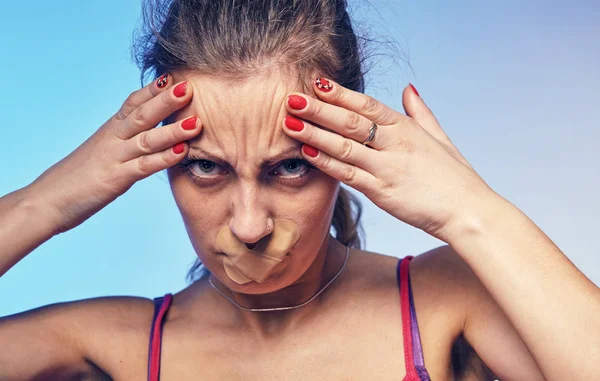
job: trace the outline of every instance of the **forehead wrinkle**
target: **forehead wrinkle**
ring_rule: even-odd
[[[236,167],[243,162],[251,165],[255,168],[260,167],[258,161],[280,151],[279,147],[289,147],[289,142],[299,143],[285,134],[282,127],[283,118],[287,113],[284,102],[288,94],[298,90],[299,85],[293,76],[285,75],[254,76],[246,79],[233,81],[225,78],[217,78],[190,73],[189,78],[194,85],[194,96],[192,100],[195,110],[203,123],[203,132],[193,142],[198,142],[207,149],[212,146],[218,147],[222,157]],[[207,144],[201,144],[204,140]],[[214,149],[209,150],[217,153]]]
[[[282,102],[277,101],[281,95],[285,97],[285,91],[277,91],[282,89],[275,87],[273,96],[266,101],[266,114],[268,117],[266,122],[267,124],[263,126],[262,132],[267,135],[265,141],[268,147],[272,147],[277,146],[277,143],[281,142],[280,136],[284,134],[281,128],[279,121],[286,110]]]
[[[273,88],[273,96],[268,100],[267,110],[269,117],[268,126],[271,128],[266,128],[268,135],[267,143],[269,147],[276,147],[279,145],[286,145],[286,142],[292,142],[298,144],[298,148],[303,145],[283,132],[283,120],[288,114],[285,104],[288,95],[293,92],[308,93],[305,88],[304,83],[300,78],[297,78],[293,72],[286,72],[278,76],[274,76],[277,83]],[[268,82],[273,82],[273,77],[269,77]]]

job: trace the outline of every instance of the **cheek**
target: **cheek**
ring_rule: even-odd
[[[295,194],[292,200],[281,206],[282,197],[277,198],[277,203],[281,214],[294,221],[298,226],[300,230],[300,238],[297,245],[298,249],[310,250],[311,251],[319,246],[324,238],[329,233],[330,225],[339,187],[339,182],[332,178],[321,173],[319,173],[309,186],[305,187],[299,192]]]
[[[186,228],[189,237],[193,245],[195,250],[202,259],[204,251],[205,252],[214,250],[214,238],[226,219],[227,207],[228,199],[223,193],[213,192],[209,194],[199,191],[194,183],[189,180],[185,174],[178,170],[169,168],[169,179],[172,193]]]

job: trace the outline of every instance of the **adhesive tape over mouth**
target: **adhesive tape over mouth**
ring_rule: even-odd
[[[299,237],[299,231],[296,224],[290,220],[280,219],[274,221],[274,228],[272,233],[259,240],[254,248],[250,249],[232,233],[228,226],[223,227],[217,234],[216,242],[217,248],[225,254],[223,261],[224,269],[230,279],[239,284],[244,284],[253,281],[260,283],[264,281],[275,266],[280,263],[289,250],[297,241]]]

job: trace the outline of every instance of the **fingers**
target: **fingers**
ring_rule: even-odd
[[[164,91],[149,99],[135,108],[122,122],[118,124],[115,131],[115,135],[123,140],[129,139],[146,130],[153,128],[176,111],[188,104],[192,97],[192,86],[188,86],[188,82],[182,82],[171,87],[168,91]]]
[[[173,79],[169,74],[164,74],[155,81],[151,83],[139,90],[130,94],[120,109],[115,115],[115,119],[119,120],[123,120],[136,108],[143,103],[151,99],[160,93],[167,90],[172,85]]]
[[[391,125],[397,123],[404,116],[375,99],[362,93],[345,88],[330,80],[323,78],[319,78],[313,83],[316,95],[325,102],[334,105],[350,110],[380,125]]]
[[[194,116],[159,128],[154,128],[140,133],[131,139],[125,141],[125,147],[120,158],[122,162],[136,158],[142,155],[149,155],[172,147],[179,143],[190,140],[199,135],[202,129],[202,124],[198,117]]]
[[[332,177],[357,190],[363,193],[368,194],[374,190],[374,188],[378,186],[379,182],[373,175],[358,167],[348,163],[339,160],[309,145],[302,146],[302,153],[306,160],[323,172]]]
[[[285,133],[294,139],[302,142],[328,154],[338,160],[358,167],[369,172],[376,169],[372,167],[375,163],[372,154],[379,153],[351,139],[342,136],[336,133],[324,130],[292,116],[288,116],[283,121]]]
[[[373,125],[370,120],[356,112],[340,107],[326,103],[299,93],[289,95],[286,105],[288,112],[301,118],[351,139],[362,144],[369,137],[371,129]],[[385,148],[389,143],[395,140],[391,135],[388,126],[380,125],[375,133],[374,138],[369,144],[370,147],[377,149]]]
[[[147,155],[143,155],[122,164],[123,171],[119,172],[120,175],[126,177],[126,182],[132,183],[143,179],[155,173],[171,167],[180,161],[187,155],[189,148],[186,143],[178,143],[178,144],[162,151]]]

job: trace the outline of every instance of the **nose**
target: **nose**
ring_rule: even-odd
[[[229,227],[231,231],[240,241],[244,242],[249,249],[253,249],[260,240],[271,233],[274,227],[274,221],[268,216],[267,209],[260,200],[257,190],[246,190],[241,192],[235,199],[233,203],[233,215],[230,221]]]
[[[273,223],[271,218],[255,216],[247,216],[246,218],[240,217],[233,218],[229,227],[232,232],[240,241],[244,242],[249,249],[253,249],[260,240],[270,234],[273,230]]]

